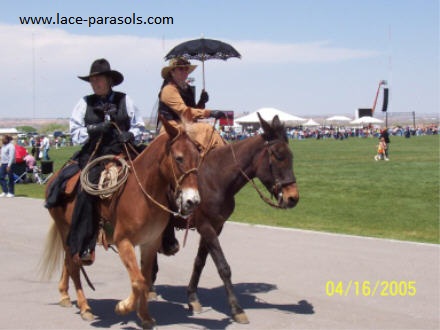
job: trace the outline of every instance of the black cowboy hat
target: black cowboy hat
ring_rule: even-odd
[[[111,68],[109,62],[105,59],[96,59],[92,64],[90,70],[90,74],[87,76],[78,76],[78,78],[88,82],[90,81],[90,77],[100,75],[104,75],[109,76],[112,80],[113,84],[111,85],[115,86],[118,85],[123,82],[124,78],[123,75],[119,72],[115,70],[111,70]]]

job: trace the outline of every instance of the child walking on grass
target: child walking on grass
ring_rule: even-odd
[[[374,157],[374,158],[377,162],[379,160],[383,160],[388,161],[389,160],[387,156],[386,155],[387,143],[386,145],[385,138],[383,137],[381,137],[378,145],[377,146],[377,153]]]

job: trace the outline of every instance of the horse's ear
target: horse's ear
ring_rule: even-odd
[[[257,112],[258,117],[262,128],[266,135],[267,134],[270,132],[271,128],[271,127],[268,122],[265,121],[261,116],[259,112]]]
[[[159,114],[159,118],[161,121],[165,129],[165,130],[170,137],[172,139],[178,135],[179,133],[179,129],[176,127],[170,124],[163,116]]]
[[[275,115],[275,116],[272,121],[272,126],[273,128],[277,128],[281,126],[283,126],[283,125],[280,120],[278,115]]]
[[[273,135],[278,139],[283,140],[287,142],[288,141],[285,129],[284,123],[280,120],[278,115],[277,115],[273,118],[271,127]]]
[[[270,141],[272,140],[279,139],[287,141],[287,137],[285,133],[284,125],[280,120],[278,115],[275,115],[273,119],[271,125],[267,122],[261,117],[259,113],[257,113],[258,116],[262,127],[264,132],[263,135],[266,141]]]

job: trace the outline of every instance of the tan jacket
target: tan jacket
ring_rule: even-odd
[[[209,123],[196,123],[197,119],[209,118],[210,110],[190,107],[185,104],[180,94],[176,85],[171,83],[163,87],[160,98],[162,102],[166,104],[170,108],[180,117],[182,122],[187,123],[194,123],[190,125],[185,125],[185,129],[190,136],[196,143],[201,151],[202,155],[212,148],[226,144],[217,131]],[[171,120],[170,123],[176,126],[180,126],[181,124]],[[163,126],[160,132],[164,131]]]
[[[185,104],[175,84],[170,83],[163,87],[161,94],[161,101],[169,107],[180,117],[182,121],[196,121],[197,119],[208,118],[210,114],[210,110],[190,107]]]

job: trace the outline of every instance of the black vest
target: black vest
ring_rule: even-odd
[[[128,116],[126,104],[126,94],[119,92],[113,92],[105,99],[103,99],[94,94],[93,95],[89,95],[84,98],[87,104],[84,120],[86,126],[92,124],[97,124],[105,121],[105,111],[102,109],[113,109],[110,113],[110,119],[118,126],[121,131],[128,131],[130,128],[130,117]],[[118,142],[118,137],[119,133],[115,127],[107,133],[104,134],[98,148],[95,153],[95,157],[110,154],[118,154],[123,151],[122,144]],[[96,145],[99,140],[100,136],[94,137],[89,136],[88,140],[84,145],[79,154],[80,167],[83,168],[88,161],[91,154],[95,151]]]
[[[178,122],[181,122],[180,118],[178,114],[174,112],[174,110],[169,107],[163,102],[160,99],[160,95],[161,97],[162,89],[159,95],[159,112],[165,119],[170,120],[174,120]],[[196,107],[194,91],[192,86],[187,86],[189,87],[184,90],[179,87],[177,87],[178,91],[184,102],[188,107]]]
[[[87,104],[87,107],[84,120],[85,120],[85,125],[95,124],[100,123],[104,121],[105,117],[104,111],[101,110],[105,107],[109,108],[112,104],[116,108],[116,112],[111,112],[111,120],[117,124],[119,128],[123,131],[128,131],[130,128],[130,119],[127,112],[126,103],[126,94],[119,92],[112,92],[108,98],[103,99],[94,94],[86,96],[85,100]]]

